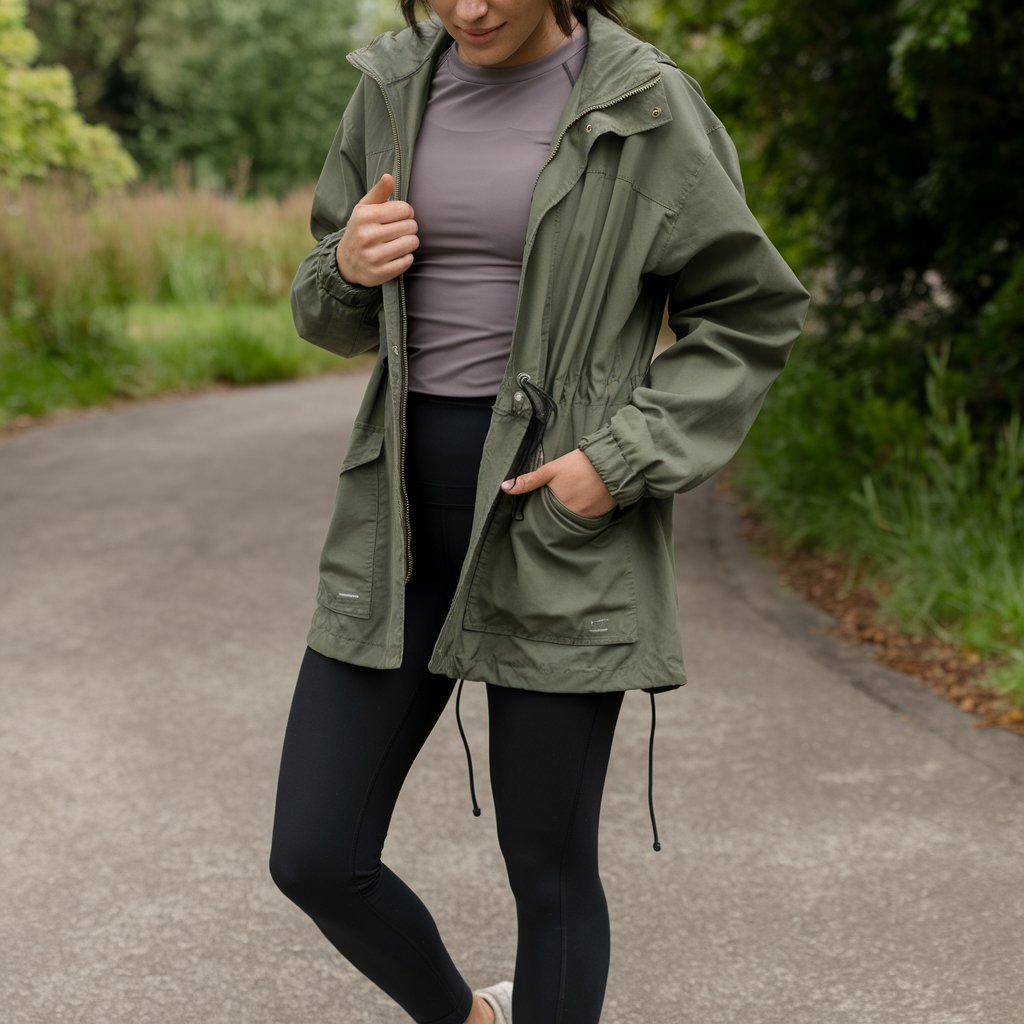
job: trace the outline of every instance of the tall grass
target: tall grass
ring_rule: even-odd
[[[246,200],[180,183],[172,192],[150,187],[89,199],[73,186],[29,186],[0,194],[0,309],[6,318],[79,305],[123,305],[131,301],[168,302],[265,302],[285,296],[296,265],[311,243],[308,232],[309,189],[296,191],[279,201],[268,198]],[[44,332],[36,337],[42,343],[52,336]]]
[[[212,380],[247,380],[296,375],[342,365],[341,361],[296,339],[287,312],[287,294],[295,268],[311,244],[307,221],[312,189],[301,189],[281,199],[244,199],[194,187],[180,175],[174,190],[149,187],[91,198],[69,183],[29,186],[0,193],[0,421],[16,414],[37,415],[63,405],[91,404],[118,395],[150,394],[162,388],[197,386]],[[156,321],[165,323],[162,332],[151,329]]]
[[[737,462],[737,483],[767,517],[783,544],[792,549],[802,546],[843,555],[855,570],[875,578],[880,612],[889,623],[913,632],[932,632],[960,646],[1006,662],[988,680],[1024,705],[1024,453],[1024,434],[1019,413],[1012,414],[993,447],[985,447],[975,439],[963,401],[950,399],[948,348],[930,351],[924,389],[926,410],[918,411],[910,401],[884,400],[864,390],[857,377],[836,377],[799,350],[775,386]]]

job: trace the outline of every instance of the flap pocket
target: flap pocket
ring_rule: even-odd
[[[483,543],[471,581],[463,626],[472,631],[510,635],[533,641],[590,646],[635,643],[638,635],[637,600],[628,538],[615,509],[598,517],[580,516],[559,502],[547,486],[528,494],[522,521],[514,518],[511,501],[500,502]]]
[[[353,431],[349,446],[340,469],[341,473],[374,460],[380,455],[384,436],[384,428],[366,423],[356,422],[353,427]]]
[[[334,512],[321,555],[318,602],[334,611],[358,618],[368,618],[370,614],[376,546],[381,528],[379,512],[385,501],[385,488],[381,457],[384,433],[383,427],[357,422],[339,473]]]

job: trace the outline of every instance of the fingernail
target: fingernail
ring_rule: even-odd
[[[514,480],[507,480],[501,483],[501,488],[506,491],[511,490],[514,485]]]

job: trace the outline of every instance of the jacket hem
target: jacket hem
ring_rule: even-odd
[[[364,667],[383,669],[399,668],[401,664],[401,657],[388,657],[385,646],[369,641],[356,640],[350,637],[342,637],[322,628],[314,626],[309,629],[306,640],[307,645],[316,652],[333,659]]]
[[[681,688],[688,680],[683,665],[666,665],[657,671],[639,673],[634,670],[610,672],[603,668],[575,668],[568,670],[560,668],[540,672],[536,663],[527,664],[489,658],[481,659],[463,659],[456,656],[448,658],[432,658],[428,666],[429,671],[456,679],[477,681],[510,688],[544,692],[611,692],[654,689],[658,692]]]

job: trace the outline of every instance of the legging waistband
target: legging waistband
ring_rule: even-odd
[[[456,508],[473,508],[480,463],[484,441],[490,425],[494,396],[446,396],[408,392],[406,480],[411,500],[419,504]]]

